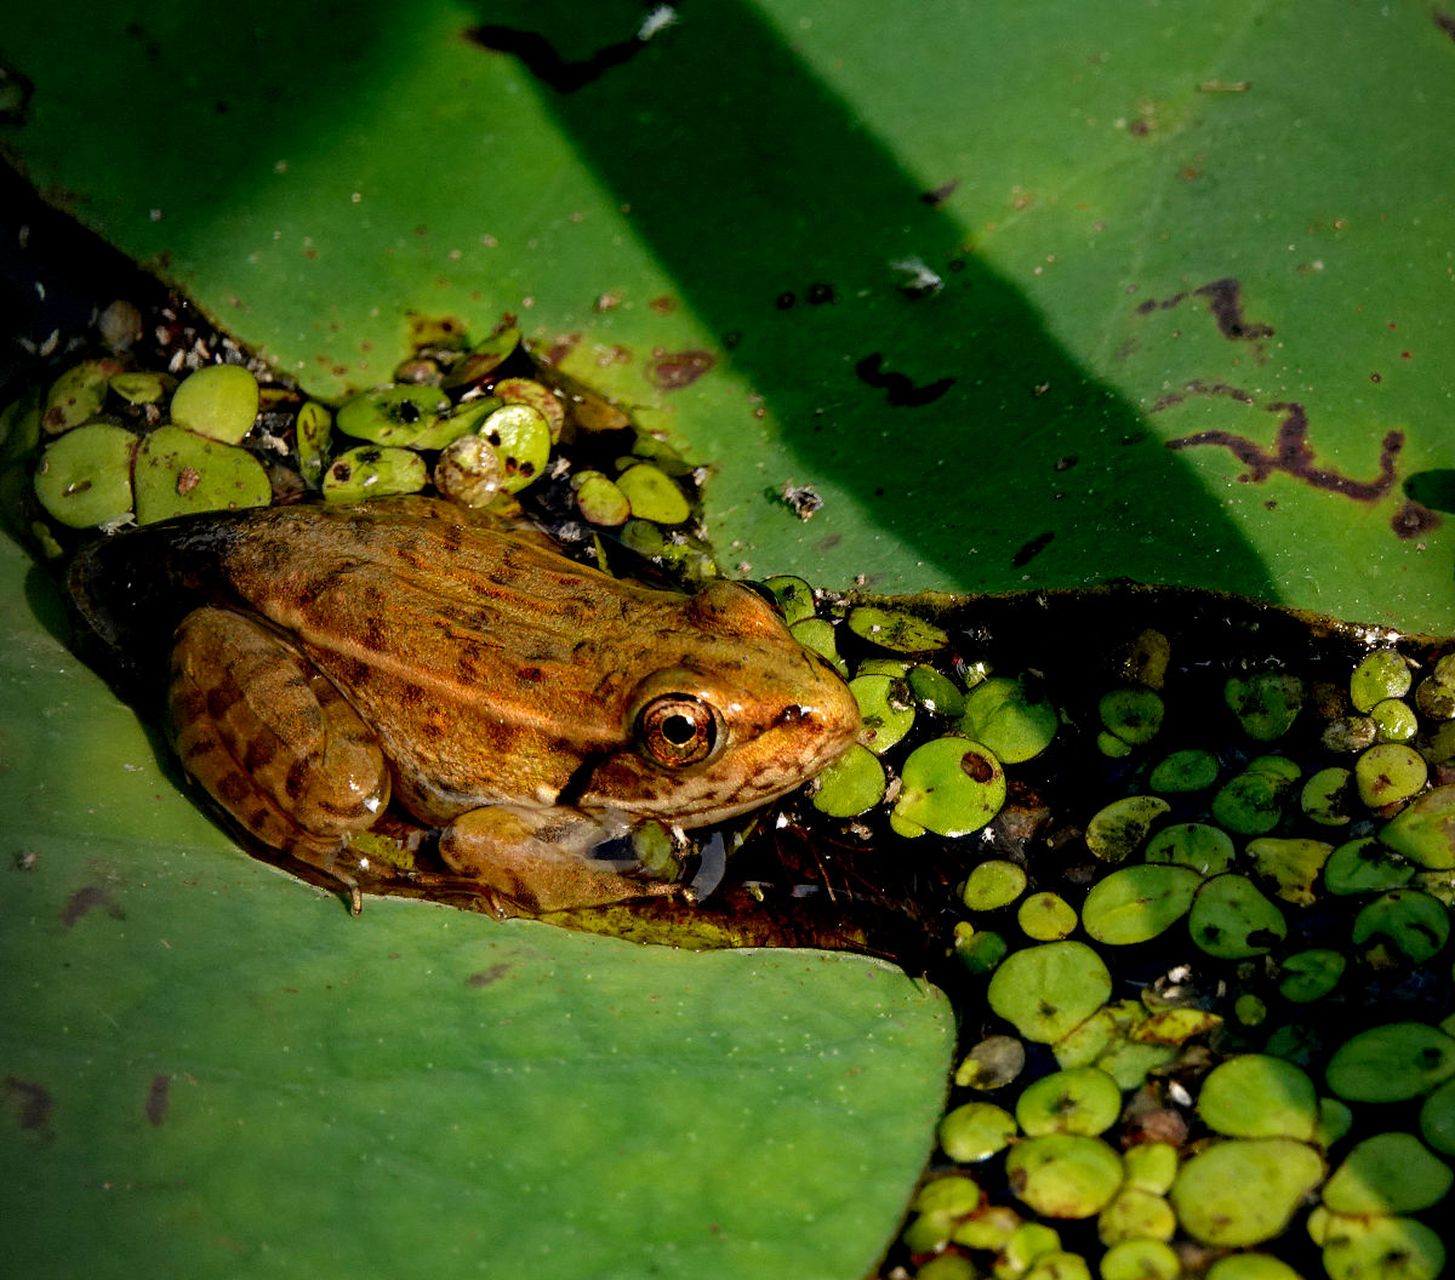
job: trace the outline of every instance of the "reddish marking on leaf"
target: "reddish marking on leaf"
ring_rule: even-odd
[[[1433,531],[1442,524],[1442,517],[1436,512],[1410,499],[1404,503],[1395,513],[1391,521],[1391,526],[1396,535],[1402,539],[1411,540]]]
[[[62,924],[69,929],[92,910],[99,907],[105,907],[112,919],[125,919],[125,912],[111,897],[105,889],[94,885],[87,885],[71,894],[63,908],[60,917]]]
[[[1223,336],[1234,341],[1260,341],[1273,335],[1275,331],[1269,324],[1248,321],[1242,313],[1241,282],[1235,278],[1224,277],[1190,290],[1185,290],[1164,299],[1149,299],[1139,304],[1136,310],[1140,314],[1172,309],[1190,297],[1206,300],[1209,311]]]
[[[1330,469],[1315,465],[1315,453],[1308,440],[1309,425],[1305,408],[1297,402],[1280,402],[1268,406],[1269,411],[1284,413],[1272,450],[1268,449],[1246,437],[1224,430],[1211,430],[1165,442],[1168,449],[1179,450],[1199,445],[1215,445],[1226,448],[1249,469],[1240,479],[1246,482],[1261,483],[1276,471],[1281,471],[1315,488],[1334,492],[1357,501],[1375,502],[1390,492],[1396,480],[1395,462],[1404,444],[1404,433],[1390,430],[1383,438],[1379,459],[1379,476],[1373,480],[1357,480]]]
[[[468,985],[472,987],[485,987],[493,984],[505,975],[512,967],[510,963],[504,962],[499,962],[483,970],[470,974],[467,980]]]
[[[7,1075],[3,1082],[5,1090],[15,1106],[17,1123],[22,1130],[36,1131],[48,1128],[55,1101],[47,1088],[37,1082],[22,1079],[13,1075]]]
[[[994,776],[994,767],[986,757],[977,752],[970,751],[963,756],[960,762],[960,767],[963,772],[974,781],[981,783],[988,783]]]
[[[145,1114],[148,1121],[153,1127],[159,1127],[165,1122],[169,1104],[170,1077],[162,1072],[154,1076],[149,1087],[145,1105]]]
[[[675,390],[689,385],[713,368],[716,362],[714,357],[708,352],[699,350],[689,350],[673,353],[658,349],[653,354],[646,367],[646,374],[653,384],[662,390]]]

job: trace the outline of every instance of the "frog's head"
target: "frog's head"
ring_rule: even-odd
[[[691,828],[719,821],[767,803],[817,774],[851,745],[860,729],[859,707],[845,683],[823,658],[797,643],[774,608],[750,589],[736,583],[718,581],[683,603],[680,622],[645,640],[656,667],[637,683],[624,704],[629,746],[598,770],[593,780],[594,799],[605,806]]]

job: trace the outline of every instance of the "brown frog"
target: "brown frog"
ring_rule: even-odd
[[[568,560],[537,536],[496,526],[442,501],[408,497],[340,507],[303,505],[191,518],[120,535],[81,553],[68,579],[81,614],[102,639],[116,646],[148,615],[181,597],[194,605],[175,628],[166,695],[168,733],[187,772],[242,826],[267,845],[325,865],[352,833],[371,828],[393,798],[417,820],[442,828],[440,853],[452,869],[477,878],[503,910],[546,911],[672,891],[674,886],[631,877],[588,852],[648,818],[685,829],[714,823],[763,805],[813,776],[852,743],[860,725],[856,701],[828,664],[796,643],[771,605],[742,585],[723,581],[690,596],[621,580]]]

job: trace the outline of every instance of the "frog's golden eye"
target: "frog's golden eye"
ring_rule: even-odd
[[[717,749],[720,737],[718,718],[710,706],[697,697],[675,692],[654,698],[642,710],[637,719],[637,739],[644,753],[656,763],[669,768],[682,767],[703,762]]]

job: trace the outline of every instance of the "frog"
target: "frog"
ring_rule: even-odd
[[[830,663],[795,640],[776,607],[746,584],[717,578],[691,593],[619,578],[567,557],[538,532],[484,517],[439,498],[414,495],[353,504],[307,503],[185,517],[115,535],[81,550],[67,574],[69,593],[91,637],[114,652],[131,650],[142,627],[156,633],[170,656],[160,695],[165,733],[185,773],[249,838],[317,866],[333,866],[351,838],[373,829],[392,803],[439,834],[439,855],[452,872],[472,879],[498,914],[538,914],[684,892],[683,887],[592,852],[652,820],[680,832],[724,822],[774,801],[818,774],[848,748],[861,732],[858,703]]]

